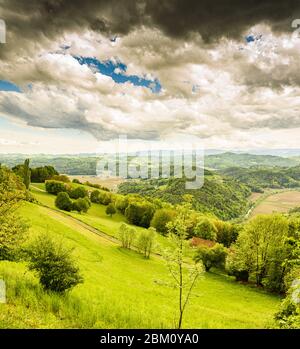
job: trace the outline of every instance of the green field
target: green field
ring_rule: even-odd
[[[257,204],[254,207],[249,216],[249,218],[253,217],[259,214],[270,214],[276,212],[283,213],[287,213],[291,209],[300,206],[300,190],[283,190],[282,192],[278,191],[272,194],[272,190],[269,195],[262,196],[257,200]]]
[[[27,203],[21,207],[20,212],[30,223],[30,238],[44,232],[63,240],[66,245],[75,248],[74,252],[84,278],[84,283],[78,286],[65,296],[60,296],[46,293],[42,290],[33,274],[27,271],[24,264],[9,262],[0,262],[0,277],[7,282],[7,304],[0,304],[0,327],[7,328],[25,327],[29,328],[175,328],[177,305],[177,292],[168,285],[169,279],[165,264],[161,257],[154,255],[147,261],[139,253],[122,249],[116,239],[112,239],[124,217],[116,214],[112,219],[104,214],[105,206],[94,205],[88,214],[81,215],[73,213],[69,215],[49,207],[53,207],[55,197],[42,191],[44,186],[38,186],[39,190],[33,188],[33,193],[44,206]],[[230,277],[216,273],[204,273],[194,293],[184,320],[184,328],[262,328],[270,325],[281,299],[256,288],[237,283]],[[101,228],[101,234],[97,234],[90,226]],[[166,239],[160,236],[160,242],[166,243]]]

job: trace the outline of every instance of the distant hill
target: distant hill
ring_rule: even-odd
[[[101,157],[102,155],[93,154],[55,155],[42,154],[36,155],[10,154],[0,154],[0,163],[4,164],[10,167],[23,163],[26,158],[31,158],[31,167],[38,167],[48,165],[55,167],[58,172],[71,175],[96,175],[97,162]],[[295,157],[291,158],[268,155],[258,155],[243,153],[237,153],[227,152],[225,153],[211,153],[205,156],[205,161],[204,166],[209,169],[222,170],[229,168],[236,167],[249,168],[254,166],[273,167],[292,167],[300,165],[300,157]],[[142,158],[142,163],[146,161],[146,157]]]
[[[296,167],[284,168],[276,167],[272,168],[256,167],[247,168],[235,167],[228,168],[221,171],[224,175],[232,177],[249,186],[253,192],[258,192],[263,191],[264,188],[272,188],[276,189],[283,188],[291,188],[300,187],[300,166],[294,166]]]
[[[208,155],[205,159],[205,167],[219,170],[232,167],[241,167],[248,168],[254,166],[282,167],[291,167],[296,166],[300,164],[300,159],[296,158],[287,158],[278,156],[268,155],[257,155],[245,153],[237,153],[225,152],[227,153]]]
[[[251,191],[248,186],[232,178],[218,175],[206,175],[203,188],[188,190],[185,187],[185,180],[181,178],[142,180],[133,180],[125,182],[119,185],[119,193],[126,194],[133,193],[137,193],[143,196],[156,197],[164,201],[174,204],[178,204],[184,202],[186,193],[190,195],[194,209],[203,212],[212,213],[219,218],[226,220],[237,218],[248,210],[248,203],[247,199],[251,193]]]

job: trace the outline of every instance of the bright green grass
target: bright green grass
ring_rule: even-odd
[[[74,212],[63,212],[97,229],[106,234],[116,238],[118,237],[118,230],[122,223],[126,222],[126,218],[121,214],[117,213],[111,217],[105,214],[106,206],[98,204],[93,204],[89,210],[86,214],[82,214]],[[44,184],[39,184],[39,190],[35,190],[36,184],[31,187],[31,192],[33,193],[35,198],[42,204],[51,208],[58,210],[55,206],[55,196],[42,191],[45,188]],[[165,248],[169,246],[168,241],[161,235],[157,234],[156,239],[157,243],[162,247]],[[138,232],[145,230],[144,228],[133,226]]]
[[[164,263],[160,258],[156,257],[146,260],[136,253],[122,249],[117,245],[87,230],[74,220],[58,212],[33,204],[26,203],[21,209],[21,214],[29,220],[31,225],[30,236],[32,237],[39,233],[46,232],[52,236],[63,239],[64,243],[75,248],[74,252],[85,280],[83,284],[78,286],[65,298],[47,294],[42,291],[31,273],[24,274],[25,268],[23,264],[0,262],[0,278],[4,278],[7,283],[8,293],[8,304],[0,304],[0,327],[53,328],[78,328],[82,327],[115,328],[145,328],[174,327],[177,305],[177,294],[175,290],[167,286],[168,277]],[[207,272],[198,284],[184,319],[184,328],[261,328],[268,325],[279,304],[279,298],[250,287],[238,284],[228,277]]]

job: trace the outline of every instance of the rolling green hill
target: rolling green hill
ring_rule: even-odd
[[[203,212],[211,213],[222,219],[227,220],[236,218],[246,212],[248,208],[248,203],[247,199],[251,193],[249,187],[232,178],[218,175],[206,175],[203,187],[199,189],[186,190],[185,185],[185,180],[180,178],[151,180],[131,181],[125,182],[119,185],[119,193],[124,194],[133,193],[137,193],[144,196],[161,198],[164,201],[176,204],[183,202],[186,194],[191,195],[193,206],[196,210]]]
[[[234,167],[223,170],[222,173],[227,176],[230,176],[249,186],[251,190],[257,192],[261,191],[265,188],[279,189],[282,188],[291,188],[300,187],[300,166],[295,166],[297,167],[285,168],[276,167],[272,168],[256,167],[248,168]]]
[[[0,261],[0,277],[7,282],[7,304],[0,304],[0,327],[5,328],[156,328],[174,327],[177,306],[176,290],[168,286],[168,275],[163,260],[155,255],[149,260],[145,260],[137,253],[120,248],[118,241],[110,238],[115,235],[115,229],[124,219],[121,215],[111,218],[106,216],[101,205],[94,206],[89,213],[81,215],[75,213],[68,215],[48,207],[30,203],[24,203],[19,212],[27,219],[30,225],[30,239],[43,232],[62,240],[67,245],[75,248],[74,252],[76,256],[85,281],[64,297],[44,292],[31,272],[26,271],[24,263]],[[260,328],[268,326],[279,304],[279,297],[268,294],[258,289],[236,283],[231,277],[213,273],[205,273],[195,290],[184,321],[184,328]],[[40,187],[32,192],[45,205],[53,207],[54,196],[44,193]],[[83,225],[84,220],[89,225]],[[94,230],[88,227],[95,226]]]
[[[254,166],[259,166],[276,167],[274,166],[283,167],[291,167],[299,165],[300,161],[296,158],[287,158],[278,156],[268,155],[258,155],[243,153],[234,153],[229,152],[225,153],[209,155],[205,157],[205,167],[219,170],[224,169],[231,167],[242,167],[246,168]]]

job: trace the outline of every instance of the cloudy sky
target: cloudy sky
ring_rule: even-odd
[[[247,0],[94,0],[0,0],[0,18],[6,23],[6,44],[0,44],[0,152],[69,153],[108,151],[119,135],[126,135],[136,147],[146,147],[152,142],[168,144],[168,139],[198,137],[205,148],[224,149],[267,148],[300,148],[300,35],[296,33],[297,20],[300,16],[300,2],[296,0]]]

